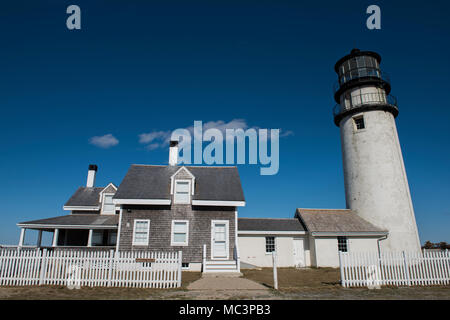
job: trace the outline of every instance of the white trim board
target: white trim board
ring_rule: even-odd
[[[100,210],[100,206],[63,206],[63,210],[72,211],[96,211]]]
[[[192,205],[207,206],[245,206],[245,201],[225,201],[207,200],[192,200]]]
[[[116,204],[141,204],[160,205],[169,205],[171,204],[171,200],[169,199],[113,199],[113,203]]]
[[[55,225],[47,224],[17,224],[18,227],[30,229],[116,229],[119,227],[116,225],[61,225],[53,224]]]
[[[244,231],[246,230],[239,231],[238,229],[238,235],[242,234],[243,235],[288,235],[305,235],[308,233],[305,231]]]

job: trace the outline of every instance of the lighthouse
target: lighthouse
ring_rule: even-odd
[[[389,78],[380,68],[381,56],[375,52],[353,49],[351,53],[338,60],[335,66],[335,70],[338,75],[338,80],[334,88],[335,92],[334,98],[337,103],[333,111],[335,124],[340,128],[344,175],[346,201],[347,207],[364,219],[389,232],[387,238],[379,242],[381,251],[420,251],[420,244],[412,202],[395,120],[399,112],[396,98],[390,95],[391,87]]]

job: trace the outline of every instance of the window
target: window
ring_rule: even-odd
[[[348,252],[348,241],[347,237],[339,236],[338,238],[337,236],[338,244],[338,251],[343,252]]]
[[[180,220],[173,220],[172,223],[172,230],[171,245],[179,245],[184,246],[188,245],[188,235],[189,225],[188,221]]]
[[[363,115],[358,117],[353,118],[356,130],[360,130],[365,128],[365,124]]]
[[[271,253],[275,251],[275,237],[267,237],[265,238],[266,242],[266,253]]]
[[[113,194],[105,194],[103,197],[103,213],[106,214],[114,214],[115,212],[115,206],[113,202]]]
[[[188,180],[176,180],[175,184],[175,188],[174,203],[183,204],[189,204],[190,202],[190,181]]]
[[[134,221],[133,240],[133,245],[148,245],[149,239],[150,220],[136,220]]]
[[[191,269],[190,268],[189,263],[182,263],[182,269],[187,270]]]

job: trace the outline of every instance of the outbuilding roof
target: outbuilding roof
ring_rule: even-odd
[[[305,231],[299,219],[295,218],[286,219],[276,218],[238,218],[238,230],[241,231]]]
[[[365,220],[349,209],[308,209],[298,208],[296,211],[296,216],[299,217],[306,227],[309,232],[322,232],[337,233],[341,232],[350,233],[357,233],[361,232],[366,233],[371,233],[382,234],[387,232]]]
[[[180,166],[132,165],[120,185],[113,199],[170,199],[171,176],[182,167]],[[195,183],[193,200],[226,201],[245,201],[238,171],[236,167],[216,167],[194,166],[185,166],[195,178]]]
[[[119,215],[110,215],[88,214],[72,214],[68,215],[55,217],[23,222],[16,224],[19,226],[31,226],[29,227],[38,226],[48,227],[55,226],[70,226],[74,227],[79,226],[104,227],[110,226],[111,227],[118,227]]]

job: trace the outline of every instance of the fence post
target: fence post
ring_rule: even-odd
[[[343,268],[344,268],[342,258],[342,251],[339,251],[339,260],[340,270],[341,284],[344,288],[345,286],[346,288],[344,275]]]
[[[43,285],[45,282],[46,275],[47,255],[47,249],[43,249],[41,259],[40,272],[40,276],[39,285]]]
[[[207,257],[206,250],[206,244],[204,244],[203,247],[203,270],[201,271],[206,272],[206,255]]]
[[[273,269],[274,287],[277,291],[278,289],[278,284],[277,273],[277,269],[276,252],[274,251],[272,251]]]
[[[182,279],[182,251],[180,251],[182,250],[178,251],[178,257],[179,261],[178,270],[178,283],[177,287],[181,287]]]
[[[407,278],[407,285],[410,286],[411,286],[411,284],[409,272],[409,265],[407,264],[405,252],[406,251],[402,251],[403,260],[404,262],[405,274]]]
[[[115,252],[114,250],[110,250],[109,266],[108,271],[108,279],[107,286],[109,287],[111,286],[112,272],[112,268],[114,260]]]

